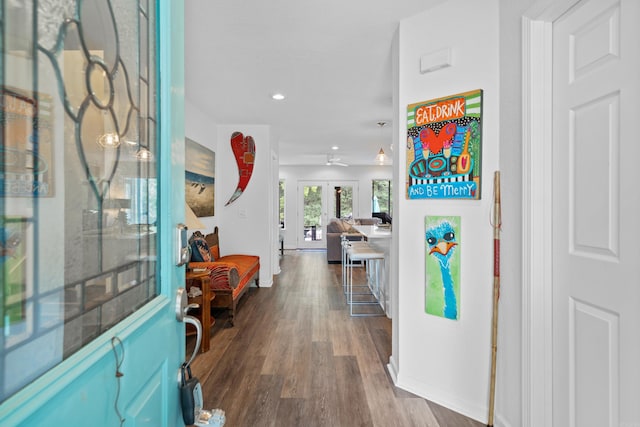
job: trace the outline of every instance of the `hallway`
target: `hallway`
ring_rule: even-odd
[[[204,408],[222,408],[226,413],[228,427],[276,426],[280,427],[317,426],[363,426],[478,427],[482,424],[394,387],[386,370],[391,348],[391,321],[385,317],[350,318],[342,291],[340,265],[326,263],[326,254],[322,251],[288,251],[281,259],[281,274],[275,277],[272,288],[252,288],[240,303],[234,328],[223,328],[226,313],[213,312],[218,322],[213,328],[210,351],[197,357],[193,365],[193,372],[203,384]],[[194,340],[187,341],[189,355]]]

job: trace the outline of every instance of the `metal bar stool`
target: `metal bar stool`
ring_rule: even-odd
[[[341,262],[342,266],[342,275],[343,293],[347,295],[348,272],[349,272],[348,268],[355,266],[351,262],[348,253],[349,249],[353,247],[369,247],[369,243],[363,240],[357,241],[350,240],[343,236],[341,244],[342,248],[342,258]]]
[[[347,302],[350,308],[350,316],[381,316],[385,314],[379,302],[381,272],[384,262],[384,252],[379,251],[369,245],[358,245],[347,248],[347,262],[346,266],[348,271],[347,284],[348,289]],[[366,267],[366,283],[360,287],[365,287],[368,291],[354,294],[353,272],[353,263],[356,261],[364,262]],[[360,306],[363,305],[376,305],[377,309],[373,312],[362,312],[358,313],[354,312],[354,306]],[[370,299],[354,300],[354,295],[370,296]]]

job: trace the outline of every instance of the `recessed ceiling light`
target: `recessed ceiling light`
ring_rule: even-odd
[[[337,146],[332,146],[331,149],[333,150],[337,150],[340,148]]]
[[[286,96],[281,93],[276,93],[272,95],[272,99],[277,100],[284,100]]]

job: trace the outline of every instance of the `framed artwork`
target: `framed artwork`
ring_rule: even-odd
[[[196,215],[198,217],[203,217],[214,216],[215,186],[215,153],[207,148],[187,138],[185,142],[185,192],[186,202]]]
[[[52,132],[52,96],[42,93],[37,93],[37,99],[33,99],[33,93],[26,93],[22,90],[6,86],[2,88],[0,103],[0,112],[2,116],[2,125],[4,129],[4,140],[0,148],[2,152],[3,166],[3,172],[0,176],[0,190],[5,197],[49,197],[54,196]]]
[[[482,89],[409,105],[407,109],[407,160],[406,195],[407,199],[480,199],[481,192],[482,104]]]
[[[460,293],[460,270],[461,220],[459,216],[426,216],[425,221],[425,246],[426,252],[425,267],[426,271],[425,298],[425,309],[426,313],[454,320],[459,319]]]

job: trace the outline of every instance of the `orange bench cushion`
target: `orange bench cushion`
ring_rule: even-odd
[[[252,255],[235,254],[233,255],[229,255],[223,256],[217,259],[218,262],[227,263],[236,266],[239,276],[239,281],[237,286],[233,290],[233,297],[235,298],[249,282],[260,269],[259,257]],[[212,286],[216,281],[212,280]]]

